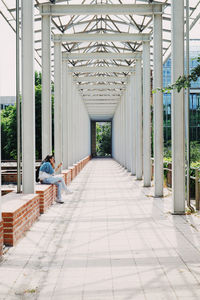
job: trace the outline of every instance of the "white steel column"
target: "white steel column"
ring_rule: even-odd
[[[137,59],[136,62],[136,110],[136,125],[137,123],[136,130],[136,178],[137,180],[141,180],[142,179],[143,167],[143,151],[142,147],[143,143],[142,136],[142,76],[141,63],[141,59]]]
[[[43,159],[49,154],[52,152],[52,124],[51,97],[51,19],[50,15],[43,15],[42,18],[42,157]]]
[[[129,148],[130,136],[129,119],[129,102],[128,87],[128,83],[125,91],[126,113],[125,115],[126,133],[126,167],[129,172],[130,170],[130,155]]]
[[[79,154],[81,154],[80,158],[82,159],[83,158],[84,148],[84,128],[85,124],[84,119],[84,113],[83,106],[84,104],[82,102],[81,97],[79,92],[80,109],[80,149],[81,153]]]
[[[123,153],[122,151],[123,158],[122,163],[123,167],[126,167],[126,133],[125,118],[125,96],[123,93],[122,102],[122,132],[123,130],[122,135],[122,145]]]
[[[143,42],[143,166],[144,186],[147,187],[151,186],[151,120],[150,103],[151,99],[150,98],[150,90],[151,86],[150,77],[150,42]]]
[[[127,99],[127,167],[128,171],[131,171],[131,163],[132,159],[131,146],[131,137],[132,133],[131,120],[131,107],[130,90],[130,77],[128,78],[127,89],[126,95]]]
[[[75,96],[76,98],[75,93],[75,89],[74,84],[72,79],[72,99],[71,97],[72,103],[72,122],[71,120],[72,124],[72,149],[73,165],[75,162]]]
[[[78,112],[78,97],[76,88],[74,83],[73,81],[75,94],[74,103],[74,122],[75,136],[74,134],[75,140],[75,152],[74,150],[75,157],[74,161],[76,164],[78,159],[77,157],[78,145],[77,147],[78,139]]]
[[[69,89],[68,94],[69,92],[69,97],[68,102],[69,106],[68,111],[68,128],[69,126],[68,134],[69,138],[68,139],[68,158],[69,160],[68,167],[73,165],[73,156],[72,133],[72,101],[73,96],[72,95],[72,76],[73,75],[69,74],[69,86],[68,84]]]
[[[54,45],[54,149],[56,165],[58,165],[62,160],[62,94],[62,61],[61,46],[61,42],[55,40]]]
[[[131,150],[132,155],[131,166],[131,171],[132,175],[136,175],[136,115],[136,77],[135,73],[136,72],[132,73],[130,78],[131,94],[131,125],[132,129]]]
[[[33,0],[23,0],[22,3],[22,163],[23,177],[22,179],[23,193],[34,193],[35,179],[35,103],[34,80],[34,40],[33,33],[34,35],[33,18],[34,14],[33,9]]]
[[[163,97],[162,92],[156,91],[153,98],[154,102],[154,127],[153,131],[154,135],[154,197],[163,197]],[[154,57],[154,66],[153,87],[154,89],[158,88],[162,88],[163,83],[162,64],[163,64],[162,57],[162,15],[154,15],[153,33],[154,51],[153,55]]]
[[[182,89],[179,93],[173,89],[172,96],[172,186],[173,208],[173,213],[178,214],[183,214],[185,211],[185,138],[184,115],[184,90]],[[180,0],[175,0],[177,1],[172,1],[172,82],[175,82],[178,78],[180,76],[184,75],[184,1]]]
[[[68,83],[69,85],[68,78],[69,75],[68,70],[68,61],[64,60],[63,62],[62,60],[62,151],[63,165],[63,169],[67,169],[68,167],[68,96]]]

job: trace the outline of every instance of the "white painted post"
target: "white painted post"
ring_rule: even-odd
[[[61,46],[61,42],[59,41],[55,41],[54,44],[54,149],[56,165],[58,165],[62,160],[62,61]]]
[[[123,95],[121,98],[120,105],[120,135],[121,133],[120,140],[120,164],[123,165],[123,101],[122,103],[123,99]]]
[[[131,133],[132,135],[131,128],[131,107],[130,90],[130,76],[128,79],[126,95],[127,103],[127,111],[126,115],[127,119],[127,167],[128,171],[131,171],[131,139]]]
[[[34,193],[35,183],[35,103],[34,80],[34,36],[33,18],[34,14],[33,9],[33,0],[23,0],[22,3],[22,164],[23,176],[22,181],[23,193]]]
[[[136,125],[137,123],[136,130],[136,178],[137,180],[141,180],[142,179],[143,167],[143,152],[142,141],[143,143],[142,134],[142,76],[141,63],[141,59],[137,59],[136,62]]]
[[[132,175],[136,175],[136,116],[137,118],[136,109],[136,74],[134,73],[132,73],[130,78],[131,92],[131,124],[132,130],[131,149],[132,156],[131,165],[131,171]]]
[[[69,86],[68,84],[69,89],[68,94],[69,92],[69,97],[68,102],[69,106],[68,113],[68,121],[69,119],[68,125],[69,129],[68,133],[69,137],[68,142],[68,152],[69,162],[68,167],[73,165],[73,151],[72,134],[72,126],[73,128],[72,121],[72,101],[73,97],[72,92],[72,76],[73,75],[69,74]]]
[[[123,167],[126,167],[126,133],[125,118],[125,96],[123,93],[122,102],[122,125],[123,131],[122,135],[123,141],[122,139],[123,155]]]
[[[69,77],[68,68],[68,61],[64,60],[62,62],[62,147],[63,165],[63,169],[67,169],[68,167],[68,75]]]
[[[125,118],[126,134],[125,133],[126,141],[126,169],[129,171],[129,142],[130,141],[129,138],[129,106],[128,91],[128,87],[127,85],[125,92]]]
[[[179,93],[175,90],[173,90],[172,95],[172,186],[173,208],[173,214],[185,214],[185,144],[184,105],[184,90],[182,89]],[[180,0],[175,0],[177,1],[172,1],[172,82],[175,82],[178,78],[180,76],[184,75],[184,1]]]
[[[155,197],[163,197],[163,97],[162,92],[156,91],[153,98],[154,102],[154,127],[153,131],[154,135],[154,193]],[[154,89],[158,88],[162,88],[163,83],[162,64],[163,66],[162,55],[162,15],[154,15],[153,34],[154,51],[153,55],[154,59],[154,66],[153,87]]]
[[[51,92],[51,19],[50,15],[43,15],[42,18],[42,158],[45,159],[46,155],[51,154],[52,150],[52,125]],[[44,10],[47,6],[43,6]]]
[[[75,112],[75,125],[76,133],[75,140],[76,138],[75,143],[75,148],[76,146],[75,150],[76,156],[75,161],[77,164],[79,157],[78,151],[79,153],[78,141],[79,137],[78,136],[79,118],[79,110],[78,95],[78,90],[77,92],[76,85],[75,88],[76,97]],[[74,84],[75,85],[75,82]]]
[[[143,42],[143,160],[144,186],[147,187],[151,186],[151,121],[150,102],[151,102],[150,95],[151,82],[150,81],[150,42]]]
[[[119,107],[120,105],[119,114],[119,122],[118,120],[119,124],[118,122],[119,133],[120,135],[118,136],[119,140],[119,161],[121,165],[122,163],[122,129],[121,122],[122,118],[121,120],[122,114],[121,116],[122,112],[122,104],[120,99],[120,102]]]
[[[72,103],[72,121],[71,119],[72,125],[72,155],[73,159],[72,160],[72,164],[76,163],[75,162],[75,88],[73,83],[73,79],[72,81],[72,99],[71,97]]]

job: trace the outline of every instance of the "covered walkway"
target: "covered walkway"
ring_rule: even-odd
[[[152,300],[159,299],[200,299],[200,220],[197,215],[189,216],[170,215],[172,200],[168,190],[164,198],[153,198],[153,188],[146,188],[115,161],[111,159],[92,159],[72,182],[71,189],[75,192],[66,198],[66,203],[62,205],[54,204],[47,213],[41,216],[24,238],[20,240],[16,246],[8,250],[3,257],[0,268],[0,299],[55,299],[75,300],[84,299],[90,300],[111,299],[123,300],[134,299],[147,299]]]

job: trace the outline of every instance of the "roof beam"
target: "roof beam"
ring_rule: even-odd
[[[77,82],[119,82],[117,81],[123,82],[127,82],[127,78],[125,77],[119,77],[103,76],[89,76],[85,77],[74,77],[74,80]]]
[[[140,58],[141,56],[141,52],[123,53],[104,52],[86,53],[74,53],[64,52],[62,55],[63,60],[72,60],[76,59],[81,60],[102,59],[113,59],[117,60],[121,59],[122,60],[129,59],[133,59]]]
[[[90,109],[94,109],[92,110],[97,109],[101,109],[102,107],[102,105],[98,104],[100,105],[88,105],[86,106]],[[107,108],[111,109],[115,109],[116,108],[116,104],[112,105],[113,104],[109,104],[105,106],[105,104],[103,104],[105,109],[109,109]]]
[[[93,85],[87,84],[81,84],[77,86],[79,90],[85,89],[90,90],[103,90],[108,89],[106,90],[115,89],[125,89],[126,87],[126,85],[124,84],[91,84]]]
[[[95,110],[88,108],[87,109],[90,115],[91,114],[95,115],[93,114],[98,115],[96,114],[101,115],[109,115],[114,113],[115,109],[116,108],[112,109],[107,110],[109,109],[101,110],[103,109],[97,110]]]
[[[97,42],[95,41],[102,42],[128,42],[145,41],[149,41],[151,37],[151,34],[139,33],[127,33],[103,34],[95,34],[82,33],[78,34],[55,34],[54,37],[54,42]]]
[[[99,100],[94,102],[89,100],[88,101],[86,100],[83,102],[88,105],[99,105],[97,104],[104,105],[110,104],[115,105],[119,103],[119,101],[117,100],[109,100],[111,101],[107,100],[105,101]]]
[[[98,96],[105,96],[103,97],[110,96],[117,96],[119,97],[123,94],[121,93],[117,93],[117,95],[115,91],[115,93],[111,92],[111,93],[105,91],[103,92],[98,91],[100,92],[92,92],[88,94],[89,93],[85,94],[82,94],[83,97]]]
[[[85,100],[94,100],[92,99],[97,100],[102,100],[100,99],[105,100],[120,100],[120,96],[113,96],[107,95],[109,96],[88,96],[84,97],[83,95],[82,99]]]
[[[132,67],[125,66],[107,67],[102,66],[94,67],[89,67],[85,66],[85,67],[80,66],[78,67],[74,67],[68,68],[70,72],[76,73],[75,72],[79,73],[83,72],[84,73],[98,73],[96,72],[103,73],[117,73],[126,72],[126,73],[130,72],[134,72],[134,68]]]
[[[94,15],[98,14],[103,15],[101,14],[109,15],[107,14],[114,15],[130,15],[134,14],[143,15],[162,14],[162,4],[119,4],[105,5],[107,4],[101,5],[66,5],[67,4],[59,5],[43,4],[41,5],[40,6],[40,11],[41,15],[61,16],[72,15]]]

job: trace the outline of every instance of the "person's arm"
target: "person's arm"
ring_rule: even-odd
[[[57,167],[55,170],[56,173],[61,166],[62,166],[62,161]]]

